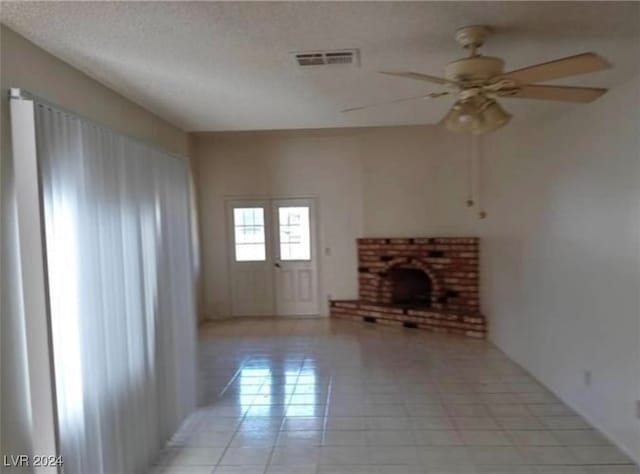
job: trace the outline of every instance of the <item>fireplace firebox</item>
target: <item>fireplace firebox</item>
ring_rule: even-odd
[[[396,267],[389,270],[387,277],[391,284],[392,290],[391,303],[396,304],[409,306],[426,307],[431,306],[431,294],[432,286],[430,277],[424,271],[413,268]]]

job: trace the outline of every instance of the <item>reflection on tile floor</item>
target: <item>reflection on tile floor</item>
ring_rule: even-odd
[[[153,473],[230,474],[459,474],[484,473],[521,474],[546,473],[638,474],[640,470],[621,452],[508,358],[486,342],[432,334],[420,331],[328,320],[246,320],[209,324],[201,330],[200,355],[201,407],[182,425],[160,457]]]

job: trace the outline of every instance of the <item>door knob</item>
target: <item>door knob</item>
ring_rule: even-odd
[[[281,268],[281,267],[280,263],[275,263],[275,265],[274,263],[275,267],[280,268]]]

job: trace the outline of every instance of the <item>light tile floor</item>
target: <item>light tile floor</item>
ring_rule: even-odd
[[[199,348],[201,393],[201,407],[187,419],[161,455],[153,472],[165,474],[419,474],[543,474],[640,474],[640,470],[625,455],[506,356],[487,342],[432,334],[418,330],[387,328],[374,325],[330,320],[302,320],[250,319],[209,324],[202,329]]]

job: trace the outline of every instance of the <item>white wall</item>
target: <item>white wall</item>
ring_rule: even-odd
[[[460,236],[475,234],[478,222],[474,217],[474,212],[465,206],[468,187],[468,154],[471,149],[471,137],[450,133],[437,126],[416,127],[389,127],[364,130],[360,135],[361,142],[360,157],[363,164],[364,214],[363,237],[409,237],[425,235]]]
[[[189,138],[187,134],[100,84],[34,45],[4,26],[0,24],[0,131],[1,143],[0,190],[2,219],[0,226],[0,278],[1,387],[1,407],[0,454],[31,454],[31,423],[29,409],[29,391],[26,368],[25,340],[22,307],[20,299],[20,272],[18,260],[18,241],[16,221],[15,193],[11,152],[8,88],[19,87],[118,130],[185,156],[189,154]]]
[[[491,215],[483,227],[483,305],[491,320],[490,334],[493,342],[594,423],[640,462],[640,419],[636,418],[635,402],[640,396],[640,80],[636,79],[610,91],[595,103],[578,107],[570,113],[551,120],[504,129],[487,142],[487,205]],[[585,387],[583,379],[586,369],[592,372],[592,386]]]
[[[530,123],[515,122],[483,142],[484,195],[488,219],[480,220],[464,205],[467,183],[466,164],[471,140],[430,126],[327,131],[200,134],[195,137],[196,170],[203,248],[205,310],[209,317],[228,316],[227,254],[224,214],[224,196],[317,194],[320,201],[322,247],[332,246],[333,256],[322,258],[324,292],[341,298],[357,296],[355,237],[362,236],[474,235],[482,237],[482,306],[490,321],[490,332],[493,342],[640,460],[640,421],[635,417],[634,401],[640,398],[640,169],[638,78],[614,89],[593,104],[577,106],[562,116]],[[584,370],[592,370],[593,382],[588,390],[583,383]]]

